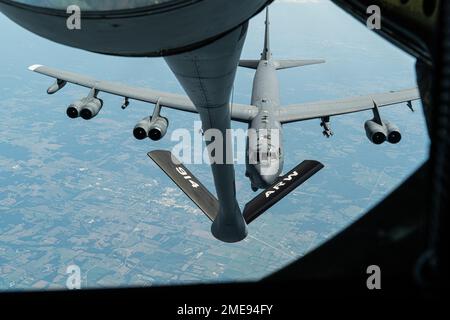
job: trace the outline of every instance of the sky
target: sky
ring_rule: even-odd
[[[86,89],[68,85],[56,95],[48,96],[45,91],[53,80],[26,70],[29,65],[42,64],[104,79],[176,93],[184,93],[162,58],[128,58],[104,56],[56,44],[24,30],[0,14],[0,41],[2,45],[0,65],[0,246],[0,290],[66,288],[67,266],[79,265],[84,287],[124,286],[221,281],[257,280],[297,259],[330,238],[375,205],[425,161],[429,145],[420,103],[413,103],[417,111],[413,113],[403,104],[380,110],[382,117],[396,123],[402,131],[403,139],[398,145],[372,145],[365,136],[364,122],[372,117],[370,112],[332,118],[331,124],[335,135],[329,139],[323,138],[318,120],[286,125],[284,129],[286,156],[285,171],[306,159],[317,159],[326,165],[324,169],[249,226],[249,238],[237,244],[221,244],[210,235],[210,222],[145,155],[148,151],[158,148],[170,150],[176,143],[169,139],[173,130],[185,127],[192,130],[198,116],[171,110],[162,110],[171,122],[167,136],[159,142],[137,141],[131,136],[134,125],[152,111],[153,106],[135,101],[125,112],[120,109],[122,99],[102,94],[105,105],[100,115],[89,122],[68,119],[65,114],[66,105],[88,94]],[[333,99],[406,88],[415,86],[414,59],[379,37],[328,1],[277,1],[271,7],[271,47],[275,59],[326,59],[325,64],[280,71],[279,75],[282,107],[293,103]],[[263,45],[264,13],[252,19],[242,55],[242,59],[258,59]],[[250,103],[253,70],[239,69],[236,76],[233,100],[240,103]],[[254,196],[248,180],[244,177],[245,165],[235,167],[238,198],[241,207]],[[210,190],[214,190],[210,170],[206,164],[188,167]],[[245,128],[244,124],[233,124],[233,128]]]

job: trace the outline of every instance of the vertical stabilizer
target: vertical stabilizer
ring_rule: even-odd
[[[269,10],[267,6],[266,9],[265,32],[264,47],[261,56],[260,60],[240,60],[238,66],[253,69],[257,69],[261,60],[271,60],[273,61],[273,64],[276,70],[286,69],[311,65],[324,63],[326,61],[322,59],[303,59],[283,60],[272,60],[272,55],[270,47],[270,29]]]
[[[269,14],[269,10],[267,6],[266,11],[265,30],[265,34],[264,47],[263,51],[261,55],[262,56],[262,60],[270,60],[272,55],[270,49],[270,37],[269,30],[270,32],[269,26],[270,28]]]

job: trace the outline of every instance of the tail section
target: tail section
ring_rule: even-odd
[[[265,30],[265,35],[263,53],[262,51],[261,58],[263,60],[270,60],[272,56],[272,54],[270,50],[270,35],[269,31],[270,31],[269,11],[268,7],[267,6],[266,11]]]
[[[265,30],[264,47],[261,56],[261,60],[240,60],[239,62],[239,66],[252,69],[257,69],[260,61],[263,60],[272,60],[272,53],[270,47],[270,31],[269,10],[267,6],[266,11]],[[318,58],[313,60],[277,60],[273,61],[276,69],[279,70],[310,65],[323,63],[326,61]]]

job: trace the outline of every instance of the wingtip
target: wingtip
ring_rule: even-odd
[[[42,65],[37,64],[33,65],[32,65],[27,68],[31,71],[35,71],[37,68],[42,67]]]

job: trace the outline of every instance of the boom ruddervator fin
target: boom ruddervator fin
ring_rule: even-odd
[[[178,186],[203,212],[211,221],[214,221],[219,211],[219,203],[216,197],[208,191],[204,185],[169,151],[161,150],[156,150],[148,153],[148,155]]]
[[[271,185],[245,205],[243,213],[245,221],[249,224],[275,204],[323,168],[323,164],[314,160],[305,160],[283,176],[281,176]]]
[[[162,150],[156,150],[148,153],[148,155],[177,185],[198,207],[211,221],[214,221],[219,211],[219,203],[217,199],[170,151]],[[305,160],[290,171],[284,175],[245,205],[243,213],[244,218],[247,224],[249,224],[275,204],[307,180],[324,167],[322,163],[312,160]]]

